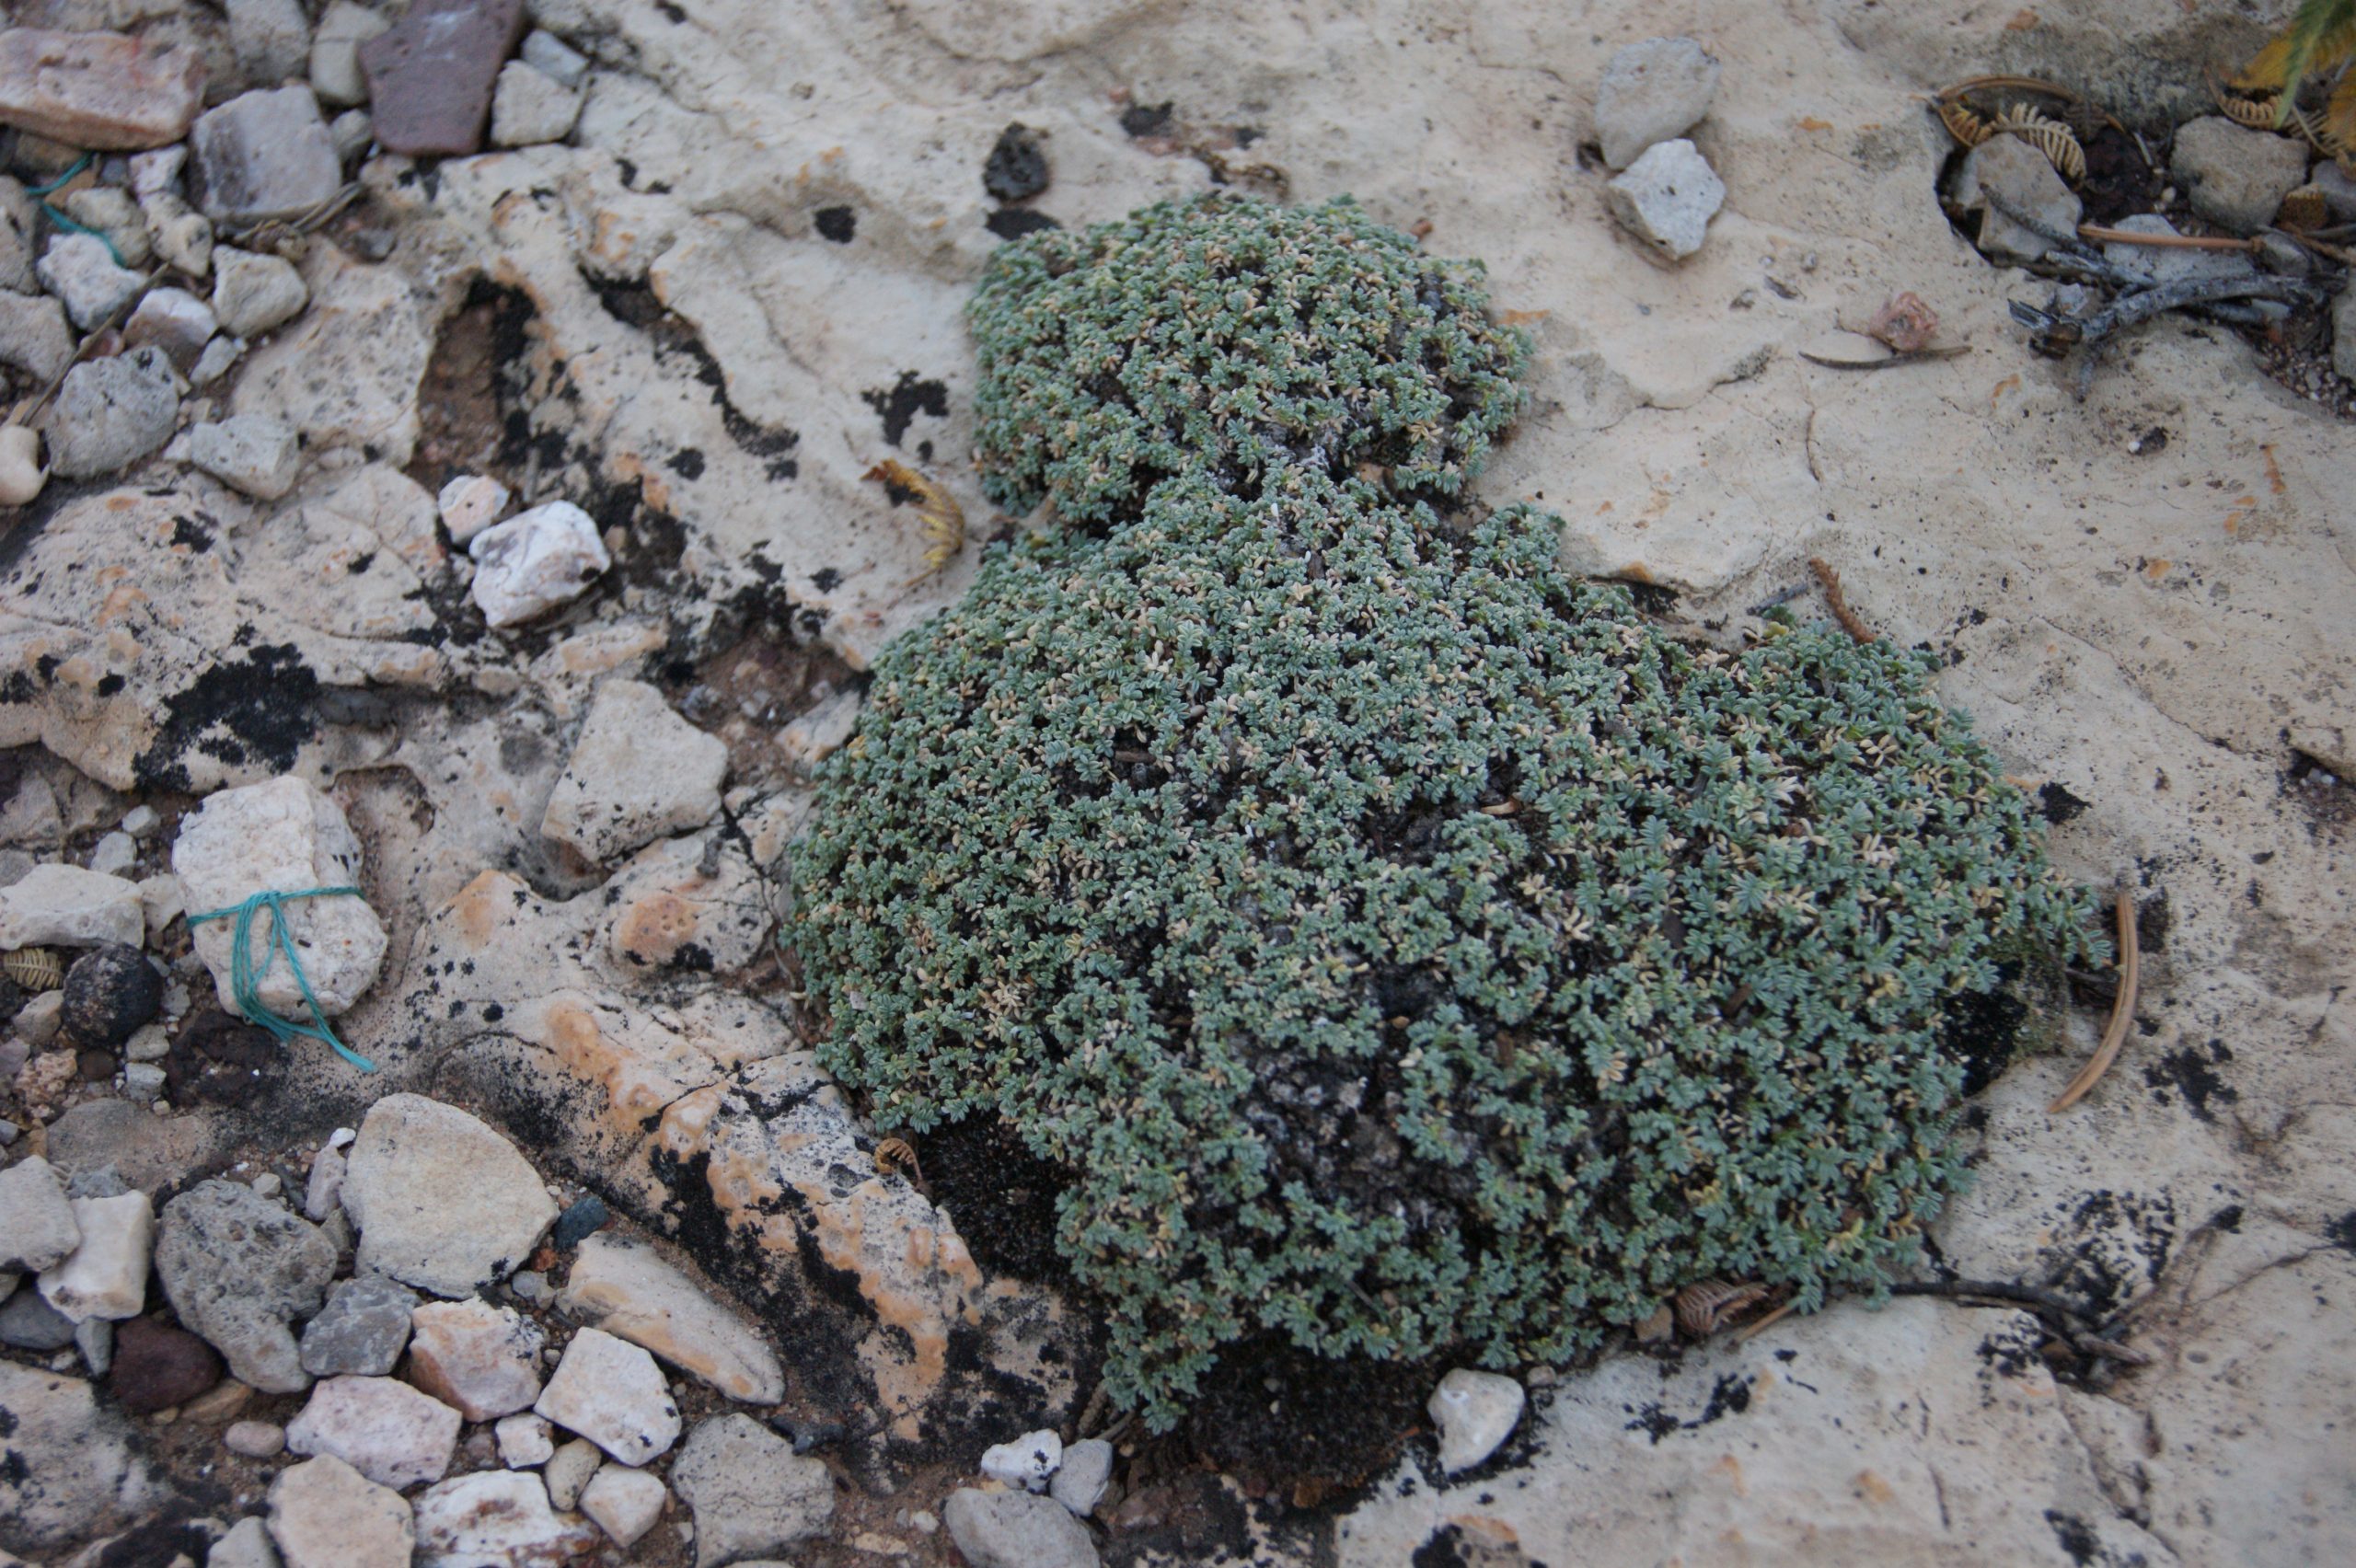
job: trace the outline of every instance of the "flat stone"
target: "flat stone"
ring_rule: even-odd
[[[145,1193],[133,1190],[114,1196],[69,1198],[81,1243],[66,1259],[39,1275],[40,1294],[61,1313],[76,1323],[93,1316],[118,1320],[134,1316],[144,1305],[155,1220]]]
[[[284,259],[222,246],[213,254],[215,277],[212,306],[222,329],[240,338],[249,338],[272,329],[299,315],[308,302],[308,291],[299,271]]]
[[[618,1545],[626,1549],[635,1544],[659,1519],[668,1501],[668,1492],[661,1479],[645,1471],[618,1466],[603,1467],[583,1490],[578,1505]]]
[[[588,514],[572,502],[560,501],[539,506],[484,530],[470,541],[469,555],[478,567],[470,593],[491,628],[502,628],[522,625],[578,597],[594,580],[611,566],[611,558]]]
[[[462,1297],[514,1271],[530,1253],[557,1211],[537,1174],[506,1140],[466,1112],[412,1094],[397,1094],[381,1099],[370,1109],[352,1150],[342,1194],[344,1206],[361,1230],[357,1265],[445,1297]]]
[[[216,791],[182,822],[170,858],[191,911],[199,913],[235,906],[258,892],[359,885],[362,851],[339,806],[306,779],[288,776]],[[375,979],[387,943],[384,928],[364,896],[332,896],[294,900],[282,906],[287,932],[318,1008],[329,1018],[348,1010]],[[222,1009],[238,1012],[233,984],[236,919],[223,917],[193,926],[193,949],[213,974]],[[309,1010],[302,985],[274,942],[255,983],[262,1004],[284,1016],[302,1016]],[[256,915],[254,938],[267,930],[267,916]]]
[[[52,1352],[74,1343],[76,1323],[52,1307],[36,1289],[15,1289],[0,1306],[0,1345],[34,1352]]]
[[[136,946],[144,940],[144,919],[136,887],[124,880],[62,864],[42,864],[0,893],[0,951],[31,946],[87,948],[109,942]]]
[[[414,1505],[419,1568],[564,1568],[574,1557],[597,1550],[597,1531],[579,1517],[560,1516],[552,1509],[541,1479],[527,1471],[491,1470],[453,1478],[430,1488],[417,1498]]]
[[[516,47],[526,23],[523,0],[417,0],[398,25],[360,45],[360,60],[369,87],[378,140],[388,151],[414,156],[466,156],[479,151],[501,66]]]
[[[230,47],[245,80],[248,85],[271,86],[305,75],[310,45],[310,27],[298,0],[222,0],[227,15]]]
[[[825,1531],[834,1514],[835,1499],[832,1478],[822,1461],[794,1454],[787,1442],[747,1416],[733,1413],[702,1421],[689,1436],[671,1468],[672,1484],[693,1509],[697,1568],[712,1568],[773,1553]],[[1055,1511],[1076,1528],[1068,1515]]]
[[[1112,1444],[1102,1438],[1090,1438],[1069,1445],[1064,1450],[1062,1459],[1049,1484],[1049,1494],[1076,1516],[1084,1517],[1092,1513],[1108,1487],[1116,1455]]]
[[[1050,1498],[1022,1492],[987,1492],[963,1488],[950,1495],[941,1513],[958,1550],[973,1568],[1097,1568],[1102,1562],[1087,1528],[1068,1510]]]
[[[285,1450],[285,1432],[283,1427],[274,1423],[243,1419],[229,1425],[223,1434],[223,1444],[232,1452],[245,1458],[272,1458]]]
[[[75,326],[85,332],[96,329],[137,295],[144,281],[141,273],[119,264],[105,241],[98,236],[62,232],[51,239],[36,269],[42,286],[64,304]]]
[[[344,0],[336,0],[328,6],[318,24],[309,51],[309,76],[313,90],[322,102],[341,108],[354,107],[368,102],[368,86],[359,63],[358,45],[389,29],[390,21],[371,8]]]
[[[0,1171],[0,1274],[37,1274],[63,1262],[78,1248],[80,1237],[61,1175],[41,1157],[34,1154]]]
[[[560,1510],[573,1509],[582,1491],[605,1462],[602,1450],[587,1438],[578,1438],[558,1447],[542,1470],[552,1505]]]
[[[58,377],[71,363],[76,347],[62,302],[48,294],[29,294],[0,290],[0,363],[14,368],[44,384]]]
[[[568,1316],[642,1346],[667,1363],[704,1381],[735,1401],[771,1405],[785,1397],[780,1362],[761,1338],[649,1247],[621,1237],[597,1233],[583,1239],[557,1304]]]
[[[0,1526],[11,1542],[51,1562],[64,1561],[63,1554],[48,1556],[45,1550],[82,1542],[150,1513],[167,1494],[130,1448],[120,1414],[98,1404],[90,1384],[75,1378],[0,1361],[0,1411],[6,1413],[7,1436],[0,1446]]]
[[[984,1453],[979,1466],[982,1475],[1001,1484],[1034,1493],[1045,1491],[1062,1460],[1062,1445],[1057,1433],[1051,1429],[1040,1429],[1010,1442],[992,1446]]]
[[[296,432],[282,421],[269,415],[247,414],[196,425],[190,432],[190,458],[198,467],[245,494],[265,500],[280,499],[292,489],[300,468],[300,448]]]
[[[415,1309],[410,1349],[410,1381],[458,1411],[469,1421],[488,1421],[527,1409],[538,1396],[542,1388],[537,1368],[545,1336],[538,1326],[509,1309],[477,1300],[429,1303]]]
[[[497,79],[492,112],[491,140],[496,147],[519,147],[561,141],[572,132],[581,111],[581,96],[524,61],[511,61],[502,67]]]
[[[22,28],[0,31],[0,122],[75,147],[107,152],[157,147],[181,140],[202,108],[205,75],[202,56],[195,48],[109,32],[65,32]]]
[[[2194,212],[2237,234],[2249,234],[2271,221],[2285,196],[2306,178],[2307,149],[2300,140],[2239,125],[2220,115],[2195,120],[2177,130],[2171,156],[2171,171],[2183,185]]]
[[[1690,37],[1651,38],[1620,49],[1608,63],[1599,86],[1595,112],[1595,129],[1607,167],[1616,171],[1629,167],[1648,147],[1681,134],[1707,115],[1720,76],[1720,63]]]
[[[170,360],[159,350],[146,347],[115,357],[80,363],[67,372],[60,393],[43,423],[53,470],[64,478],[91,478],[121,470],[163,446],[174,432],[179,403]]]
[[[1447,1373],[1427,1402],[1427,1411],[1439,1430],[1439,1461],[1444,1471],[1452,1473],[1482,1463],[1505,1441],[1520,1419],[1526,1401],[1526,1391],[1517,1380],[1501,1375],[1460,1368]]]
[[[305,1371],[320,1378],[348,1375],[381,1377],[392,1372],[411,1334],[416,1297],[406,1286],[377,1275],[365,1274],[334,1285],[322,1309],[306,1325],[300,1343],[300,1359]]]
[[[549,1421],[593,1441],[620,1463],[640,1466],[667,1451],[680,1434],[680,1416],[658,1366],[645,1350],[592,1327],[578,1331],[533,1409]]]
[[[717,814],[728,760],[724,742],[700,732],[672,709],[658,689],[638,681],[611,677],[600,686],[566,767],[550,795],[540,831],[591,863],[602,863],[655,839],[701,826]]]
[[[1705,239],[1707,225],[1725,201],[1726,188],[1691,141],[1675,139],[1655,144],[1607,186],[1607,202],[1615,218],[1634,236],[1671,260],[1696,253]]]
[[[185,1405],[217,1386],[223,1376],[223,1360],[204,1340],[184,1329],[164,1325],[144,1316],[125,1320],[117,1330],[110,1386],[118,1402],[126,1412],[136,1415]]]
[[[212,1545],[203,1568],[282,1568],[282,1557],[269,1534],[265,1518],[254,1515],[239,1521]]]
[[[170,1201],[164,1209],[156,1242],[156,1269],[180,1320],[223,1354],[235,1377],[265,1393],[299,1393],[311,1384],[292,1324],[319,1313],[337,1262],[336,1248],[319,1229],[243,1183],[216,1179],[200,1183]]]
[[[2005,215],[1988,199],[1991,192],[2011,210],[2025,213],[2056,233],[2075,234],[2083,205],[2043,154],[2020,136],[1994,135],[1967,155],[1959,167],[1950,193],[1956,204],[1966,211],[1980,210],[1983,215],[1975,243],[1981,250],[1997,260],[2034,261],[2053,248],[2053,241]]]
[[[463,474],[445,484],[437,497],[437,508],[453,544],[465,545],[497,522],[512,497],[508,488],[492,478]]]
[[[202,299],[181,289],[158,287],[148,291],[123,326],[123,341],[132,348],[151,344],[162,349],[183,373],[191,368],[219,327],[214,310]]]
[[[341,185],[341,167],[315,98],[306,86],[248,91],[202,114],[191,132],[201,210],[215,224],[244,224],[299,215],[332,197]]]
[[[370,1480],[397,1490],[438,1480],[446,1472],[462,1422],[458,1412],[404,1383],[388,1378],[337,1377],[319,1381],[301,1412],[287,1426],[288,1449],[302,1456],[330,1455],[348,1462]]]
[[[269,1530],[288,1568],[411,1568],[414,1536],[412,1509],[395,1491],[369,1481],[350,1464],[336,1457],[321,1457],[286,1469],[273,1481],[269,1493]]]
[[[551,1424],[535,1412],[524,1412],[502,1417],[494,1424],[494,1436],[502,1464],[512,1469],[533,1468],[546,1465],[555,1454]]]

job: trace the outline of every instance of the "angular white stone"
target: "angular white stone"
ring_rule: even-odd
[[[595,1444],[586,1438],[577,1438],[556,1447],[542,1470],[552,1504],[561,1511],[575,1507],[579,1495],[605,1461],[602,1453]]]
[[[2036,219],[2043,228],[2064,233],[2075,232],[2083,204],[2040,151],[2020,137],[1996,134],[1968,154],[1958,167],[1951,192],[1956,204],[1966,211],[1980,210],[1982,214],[1976,243],[1981,249],[2000,259],[2035,260],[2053,248],[2051,239],[1999,211],[1988,198],[1991,192],[2009,209]]]
[[[639,1470],[608,1465],[601,1469],[583,1490],[579,1501],[580,1508],[618,1545],[626,1549],[635,1543],[657,1522],[668,1500],[668,1490],[658,1477]]]
[[[785,1396],[780,1362],[759,1337],[646,1245],[601,1232],[583,1240],[557,1304],[570,1317],[641,1345],[666,1362],[703,1380],[735,1401],[758,1404],[776,1403]]]
[[[346,1159],[334,1147],[321,1148],[315,1157],[306,1180],[304,1206],[305,1216],[315,1223],[322,1222],[340,1207],[341,1188],[346,1170]]]
[[[1010,1442],[995,1445],[986,1450],[979,1466],[984,1477],[1034,1493],[1045,1491],[1050,1479],[1062,1463],[1062,1447],[1059,1436],[1053,1430],[1040,1429]]]
[[[701,826],[718,813],[727,761],[725,743],[699,730],[672,709],[658,689],[641,682],[611,677],[600,686],[566,767],[550,795],[541,833],[594,863],[601,863],[655,839]]]
[[[1066,1447],[1061,1462],[1048,1488],[1053,1498],[1076,1516],[1084,1517],[1092,1513],[1108,1486],[1115,1456],[1113,1445],[1103,1438],[1090,1438]]]
[[[298,315],[308,303],[308,290],[300,273],[283,258],[246,251],[224,245],[214,253],[215,281],[212,305],[222,330],[244,339],[274,329]]]
[[[197,425],[191,432],[191,460],[199,467],[247,495],[270,501],[281,498],[292,489],[300,467],[300,450],[296,432],[284,422],[270,415],[248,414]]]
[[[0,951],[32,946],[90,947],[108,943],[137,947],[143,945],[146,920],[136,886],[123,879],[62,864],[43,864],[0,893]]]
[[[337,805],[305,779],[286,776],[258,784],[218,790],[181,823],[171,861],[191,914],[236,906],[254,893],[359,885],[362,860],[360,846]],[[294,949],[318,1005],[330,1018],[348,1010],[376,977],[387,943],[385,928],[363,895],[294,900],[282,906]],[[262,944],[270,930],[270,916],[262,911],[253,918],[254,951],[270,954],[257,983],[262,1003],[283,1016],[298,1016],[306,1010],[302,990],[283,956]],[[237,1011],[232,973],[236,919],[223,917],[193,926],[194,950],[214,975],[222,1009]]]
[[[575,1334],[535,1408],[537,1413],[597,1445],[623,1465],[641,1465],[667,1451],[680,1434],[681,1418],[658,1366],[646,1350],[595,1329],[584,1328]]]
[[[37,1277],[40,1295],[54,1309],[77,1324],[91,1317],[118,1320],[137,1315],[144,1306],[154,1230],[154,1216],[146,1193],[133,1191],[109,1197],[68,1199],[80,1240],[75,1251]]]
[[[594,579],[610,567],[612,560],[589,515],[571,502],[554,502],[533,509],[475,536],[468,551],[478,569],[470,592],[489,624],[498,629],[521,625],[577,597]]]
[[[671,1482],[693,1509],[698,1568],[781,1556],[785,1548],[823,1531],[832,1517],[836,1501],[831,1475],[822,1461],[793,1454],[786,1442],[747,1416],[733,1413],[701,1421],[672,1465]]]
[[[342,1459],[328,1455],[283,1470],[273,1482],[269,1492],[269,1529],[287,1568],[410,1568],[414,1536],[411,1506],[394,1491],[371,1482]]]
[[[409,1379],[422,1389],[458,1410],[469,1421],[489,1421],[526,1409],[541,1392],[537,1361],[545,1337],[538,1326],[509,1309],[474,1299],[424,1304],[413,1310]]]
[[[1709,221],[1724,202],[1726,188],[1691,141],[1677,139],[1655,144],[1607,186],[1607,201],[1615,218],[1633,234],[1670,259],[1680,259],[1701,248]]]
[[[137,294],[144,280],[142,274],[118,265],[104,241],[94,236],[62,232],[51,240],[36,270],[42,286],[62,301],[77,329],[90,332]]]
[[[132,348],[151,343],[162,348],[183,373],[193,365],[218,328],[213,309],[202,300],[182,289],[160,287],[148,291],[123,327],[123,341]]]
[[[24,294],[0,289],[0,363],[18,369],[44,384],[60,376],[73,361],[76,341],[67,326],[65,310],[60,301],[46,294]],[[17,425],[8,427],[30,432],[30,426]]]
[[[449,1298],[471,1296],[478,1286],[504,1276],[527,1258],[558,1210],[537,1176],[506,1139],[466,1112],[411,1093],[381,1098],[369,1111],[348,1159],[341,1202],[360,1231],[356,1266]]]
[[[346,1376],[323,1379],[287,1429],[288,1449],[302,1456],[331,1455],[347,1462],[374,1482],[398,1490],[439,1479],[446,1472],[462,1422],[458,1412],[404,1383],[389,1378]]]
[[[494,1435],[502,1463],[512,1470],[545,1466],[555,1454],[551,1424],[537,1413],[524,1412],[502,1417],[494,1424]]]
[[[578,1517],[560,1517],[552,1510],[541,1479],[528,1471],[488,1470],[454,1478],[429,1488],[415,1500],[417,1568],[554,1568],[598,1547],[596,1531]]]
[[[157,253],[179,271],[195,279],[209,274],[216,241],[211,221],[175,193],[166,191],[145,198],[141,206]]]
[[[299,216],[335,195],[342,176],[316,99],[307,86],[248,91],[207,111],[192,125],[190,139],[200,177],[202,211],[216,223],[241,224]]]
[[[224,0],[233,53],[248,84],[271,86],[303,72],[310,40],[310,26],[297,0]]]
[[[941,1513],[960,1552],[972,1568],[1098,1568],[1101,1560],[1089,1532],[1070,1513],[1049,1499],[1024,1493],[962,1489],[950,1495]]]
[[[518,54],[523,61],[568,89],[578,89],[590,65],[587,58],[554,34],[541,29],[536,29],[525,37]]]
[[[281,1568],[281,1555],[270,1537],[263,1517],[253,1516],[241,1520],[214,1544],[205,1560],[204,1568]]]
[[[117,186],[98,185],[64,196],[60,203],[69,219],[110,241],[122,266],[135,273],[145,271],[154,259],[145,223],[132,195]]]
[[[454,544],[465,545],[495,523],[512,497],[508,488],[495,479],[479,475],[462,475],[446,483],[437,497],[437,509]]]
[[[1520,1419],[1526,1401],[1526,1392],[1517,1380],[1500,1375],[1460,1368],[1446,1374],[1427,1403],[1427,1411],[1440,1430],[1439,1458],[1443,1470],[1450,1473],[1480,1464],[1502,1444]]]
[[[1624,170],[1649,146],[1681,134],[1706,115],[1720,76],[1720,63],[1690,37],[1651,38],[1623,48],[1612,56],[1600,83],[1595,111],[1595,129],[1607,167]]]
[[[69,1258],[80,1246],[80,1233],[60,1174],[40,1156],[33,1155],[0,1171],[0,1274],[40,1273]]]
[[[373,9],[344,0],[337,0],[328,7],[317,29],[309,52],[309,75],[313,90],[323,103],[348,109],[369,101],[368,87],[357,59],[358,44],[388,29],[389,21]]]
[[[509,61],[502,69],[496,85],[491,129],[491,144],[503,147],[517,147],[560,141],[571,133],[581,110],[581,96],[524,61]]]
[[[40,444],[38,432],[25,425],[0,426],[0,506],[23,506],[30,503],[43,490],[49,471],[39,461]],[[0,322],[0,332],[6,329],[6,322]]]

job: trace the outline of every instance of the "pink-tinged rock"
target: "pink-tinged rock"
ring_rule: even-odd
[[[336,1458],[324,1456],[283,1470],[270,1487],[268,1528],[287,1568],[408,1568],[412,1560],[413,1525],[410,1506],[396,1493],[373,1482]]]
[[[578,1556],[595,1551],[599,1544],[597,1530],[577,1516],[555,1514],[540,1478],[526,1471],[497,1470],[465,1475],[434,1485],[417,1498],[414,1508],[419,1568],[473,1568],[492,1563],[503,1568],[560,1568]]]
[[[206,72],[197,50],[108,32],[69,33],[26,28],[0,31],[0,121],[78,148],[105,151],[148,149],[181,140],[201,109]]]
[[[525,23],[524,0],[417,0],[398,25],[360,45],[360,62],[368,84],[376,140],[388,151],[414,156],[465,156],[480,150],[500,69],[520,40]]]
[[[343,1460],[373,1482],[398,1490],[421,1482],[437,1481],[446,1472],[461,1424],[458,1412],[402,1382],[385,1378],[337,1377],[319,1382],[303,1411],[287,1427],[288,1450],[305,1456],[329,1455]]]
[[[513,1310],[477,1299],[422,1305],[412,1313],[410,1378],[420,1389],[456,1409],[469,1421],[491,1420],[527,1409],[540,1394],[541,1385],[536,1365],[545,1338],[538,1327]]]
[[[682,1419],[653,1355],[641,1348],[594,1328],[578,1331],[535,1408],[539,1415],[596,1444],[615,1459],[630,1466],[641,1465],[665,1453],[680,1434]]]
[[[206,112],[195,124],[191,136],[201,190],[200,207],[215,224],[240,224],[302,215],[335,195],[342,184],[341,166],[332,140],[307,86],[248,92]]]

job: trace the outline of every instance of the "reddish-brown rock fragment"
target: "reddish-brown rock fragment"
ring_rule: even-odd
[[[358,55],[370,88],[375,140],[388,151],[413,156],[461,156],[480,151],[499,71],[519,41],[526,23],[523,0],[417,0],[400,24],[361,45]]]
[[[163,146],[182,139],[201,109],[206,72],[196,50],[110,32],[72,33],[21,28],[0,31],[0,122],[78,148],[101,151],[129,151]]]

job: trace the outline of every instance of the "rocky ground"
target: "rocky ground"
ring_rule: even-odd
[[[271,0],[17,0],[0,36],[0,1563],[857,1563],[2299,1562],[2356,1558],[2352,1044],[2356,313],[2335,231],[2356,220],[2349,177],[2292,138],[2227,122],[2205,93],[2290,7],[2070,0],[2014,11],[1946,0],[1267,7],[1198,0],[415,0],[407,7]],[[1654,611],[1727,638],[1831,569],[1867,626],[1948,657],[1944,686],[2045,804],[2066,868],[2134,894],[2143,978],[2124,1054],[2080,1107],[2047,1112],[2101,1031],[2108,981],[1973,1108],[1978,1180],[1938,1227],[1927,1295],[1615,1352],[1589,1368],[1303,1391],[1287,1368],[1155,1441],[1095,1403],[1088,1311],[1039,1276],[1040,1172],[970,1138],[886,1147],[817,1068],[776,930],[810,767],[848,736],[875,651],[960,593],[999,519],[974,483],[964,298],[996,244],[1218,184],[1294,201],[1347,192],[1440,254],[1484,257],[1497,303],[1537,334],[1532,407],[1483,490],[1561,512],[1574,566],[1646,586]],[[2074,188],[2026,137],[1961,148],[1924,102],[1933,88],[1994,71],[2047,76],[2107,110]],[[230,908],[257,892],[352,886],[284,906],[313,995],[366,1074],[318,1039],[275,1040],[238,1012]],[[2033,353],[2016,304],[2065,341],[2112,298],[2195,273],[2240,288],[2219,318],[2176,312],[2059,359]],[[1296,1462],[1358,1409],[1399,1442],[1371,1477]],[[2247,250],[2102,247],[2107,277],[2043,232],[2258,236]],[[968,547],[935,571],[922,499],[888,461],[954,499]],[[2125,1355],[2073,1349],[2073,1327],[2102,1326]],[[282,964],[257,1004],[300,1010]]]

